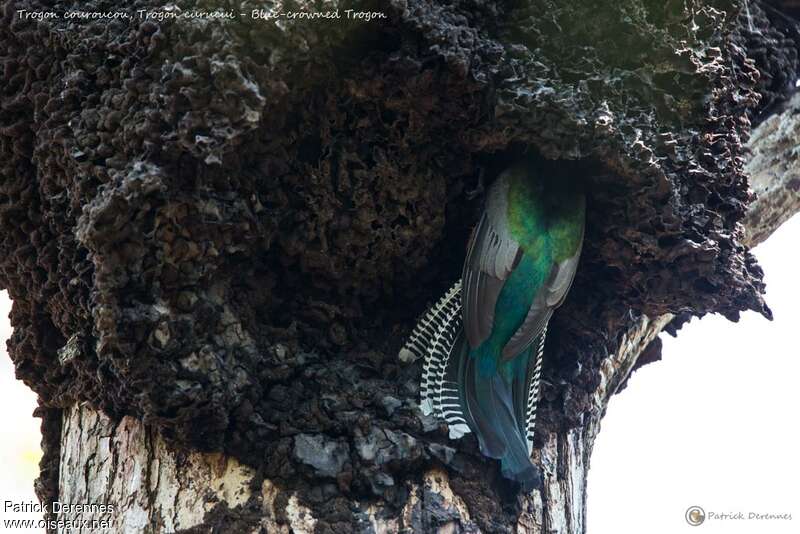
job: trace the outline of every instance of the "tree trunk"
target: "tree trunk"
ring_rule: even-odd
[[[42,500],[113,505],[110,527],[86,527],[83,532],[515,532],[581,534],[586,531],[586,478],[591,451],[610,397],[622,387],[635,367],[658,358],[657,335],[677,317],[754,310],[768,316],[760,270],[749,250],[800,208],[800,170],[793,143],[800,131],[800,98],[789,99],[798,67],[798,28],[760,3],[698,2],[687,4],[645,0],[587,6],[584,1],[458,2],[342,0],[337,6],[383,13],[375,23],[185,19],[141,18],[128,22],[26,19],[7,1],[0,31],[3,98],[0,113],[0,281],[14,300],[9,351],[19,376],[40,395],[44,455],[37,491]],[[540,171],[586,182],[588,233],[571,297],[552,319],[533,457],[545,473],[545,488],[527,495],[500,478],[496,463],[480,456],[473,435],[452,443],[438,423],[418,412],[419,363],[399,363],[396,350],[423,308],[457,277],[484,188],[483,180],[519,156],[534,159]]]
[[[63,412],[58,496],[65,502],[89,502],[114,504],[112,532],[173,532],[196,527],[196,532],[221,532],[232,527],[230,516],[209,514],[218,507],[243,508],[240,519],[250,532],[311,534],[315,532],[314,512],[291,495],[286,502],[276,503],[276,484],[231,457],[170,449],[157,432],[128,416],[116,424],[100,413],[85,406],[72,405]],[[668,313],[651,320],[644,315],[625,334],[619,351],[603,360],[601,383],[593,395],[592,408],[584,424],[563,433],[548,433],[543,447],[536,450],[536,462],[544,467],[545,488],[525,497],[514,531],[522,533],[584,533],[586,529],[586,484],[592,448],[609,400],[629,376],[638,359],[674,316]],[[800,209],[800,157],[796,153],[796,140],[800,135],[800,94],[796,94],[783,113],[768,118],[753,133],[748,146],[751,154],[745,166],[759,198],[751,205],[746,226],[748,245],[760,243]],[[451,487],[446,470],[435,468],[424,473],[421,484],[408,487],[410,498],[399,511],[355,499],[351,504],[361,520],[360,532],[388,533],[401,532],[480,532],[470,517],[469,508]],[[444,514],[433,521],[426,514]],[[76,515],[61,517],[77,519]]]

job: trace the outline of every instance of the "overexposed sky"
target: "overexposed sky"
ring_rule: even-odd
[[[626,389],[612,398],[593,452],[588,484],[588,534],[678,534],[682,532],[740,534],[800,534],[800,416],[800,351],[798,347],[800,290],[800,216],[795,216],[753,251],[766,272],[767,300],[775,316],[772,322],[748,311],[737,324],[715,315],[687,323],[675,339],[663,333],[663,360],[639,369],[631,378]],[[711,514],[790,513],[792,521],[712,519]],[[683,517],[690,506],[702,506],[708,519],[694,528]]]
[[[8,316],[12,305],[4,290],[0,294],[0,404],[3,408],[0,413],[0,499],[1,504],[8,500],[16,502],[37,501],[33,488],[33,481],[38,475],[38,462],[41,457],[40,442],[40,419],[31,417],[36,405],[36,395],[20,381],[15,380],[13,364],[6,352],[6,340],[10,337],[11,331]],[[44,529],[6,529],[2,520],[12,519],[42,519],[40,514],[16,514],[5,512],[5,506],[0,505],[0,532],[19,534],[45,533]]]
[[[800,435],[797,411],[800,399],[800,354],[796,334],[800,329],[798,266],[800,262],[800,217],[795,217],[754,251],[766,273],[767,299],[776,317],[772,323],[749,311],[737,325],[715,315],[686,324],[676,340],[664,334],[663,360],[636,371],[623,392],[612,399],[592,456],[588,490],[588,534],[678,534],[682,532],[739,534],[800,534]],[[38,473],[39,447],[39,421],[30,415],[36,405],[34,394],[14,378],[13,366],[0,342],[0,420],[0,500],[34,501],[32,482]],[[792,513],[792,521],[757,521],[712,519],[710,513]],[[7,317],[11,305],[5,292],[0,292],[0,337],[4,342],[11,333]],[[689,506],[702,506],[708,518],[698,527],[689,526],[683,516]],[[4,518],[39,518],[38,514],[7,514],[0,505],[0,533]],[[31,534],[45,531],[16,529],[14,533]]]

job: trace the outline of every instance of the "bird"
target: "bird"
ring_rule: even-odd
[[[553,313],[564,301],[575,277],[582,248],[585,228],[585,194],[577,180],[537,172],[533,162],[524,158],[501,172],[487,191],[481,216],[470,237],[461,278],[419,320],[399,353],[400,359],[407,362],[424,357],[420,391],[422,414],[436,416],[447,424],[450,439],[457,439],[470,432],[476,434],[481,454],[500,461],[502,476],[518,483],[526,492],[543,486],[543,475],[531,458],[547,327]]]

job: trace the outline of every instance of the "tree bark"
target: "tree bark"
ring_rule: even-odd
[[[132,531],[497,532],[581,532],[585,530],[585,483],[591,448],[608,400],[637,366],[658,357],[656,334],[673,318],[717,312],[733,318],[746,309],[768,315],[761,270],[749,249],[797,208],[796,161],[788,138],[797,129],[792,116],[764,121],[745,151],[752,124],[785,105],[800,67],[797,24],[761,2],[629,0],[625,2],[458,0],[336,0],[340,10],[380,12],[379,19],[266,19],[248,16],[171,18],[192,9],[216,10],[216,3],[138,1],[129,20],[69,17],[63,4],[0,0],[0,286],[13,298],[9,350],[17,375],[40,396],[45,452],[36,491],[42,500],[102,500],[115,505],[115,528]],[[581,182],[587,193],[587,224],[581,263],[572,290],[549,327],[534,453],[547,476],[544,491],[522,496],[478,450],[474,435],[450,442],[442,425],[418,412],[420,363],[399,363],[396,352],[418,316],[461,272],[465,242],[478,216],[487,181],[520,157],[551,178]],[[109,11],[107,0],[85,0],[82,10]],[[743,166],[748,158],[754,186],[763,196],[754,202]],[[22,7],[60,15],[43,20],[25,16]],[[301,3],[303,9],[328,9],[330,3]]]
[[[172,450],[157,433],[134,418],[125,417],[117,424],[86,406],[73,405],[64,411],[62,422],[59,495],[64,502],[100,502],[114,505],[112,532],[141,533],[172,532],[195,528],[192,532],[216,532],[213,510],[239,507],[250,532],[311,534],[315,532],[314,510],[302,505],[294,495],[283,503],[276,503],[276,484],[229,456]],[[666,313],[653,319],[643,316],[625,333],[618,352],[602,360],[602,379],[592,398],[592,409],[582,425],[562,433],[548,432],[542,448],[535,450],[537,463],[544,467],[545,487],[525,497],[514,531],[529,534],[580,534],[586,532],[586,484],[592,448],[609,401],[629,377],[641,355],[675,316]],[[765,120],[752,132],[746,169],[758,198],[750,206],[745,225],[747,244],[753,246],[763,241],[783,223],[800,210],[800,158],[795,145],[800,133],[800,92],[792,98],[784,111]],[[421,485],[410,485],[408,502],[398,511],[355,500],[351,504],[362,519],[360,532],[379,534],[401,532],[481,532],[471,519],[469,508],[452,488],[446,471],[436,467],[424,473]],[[435,508],[448,515],[433,522],[425,515],[425,499],[435,503]]]

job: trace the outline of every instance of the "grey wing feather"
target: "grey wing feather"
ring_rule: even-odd
[[[543,300],[538,294],[535,300],[522,324],[503,348],[502,355],[502,360],[508,360],[518,355],[524,350],[539,336],[546,326],[553,312],[553,308],[540,306],[539,301]]]
[[[507,360],[513,358],[527,348],[542,332],[546,326],[554,310],[562,304],[569,290],[574,279],[581,251],[580,245],[575,254],[571,257],[554,265],[544,286],[535,297],[523,323],[503,348],[502,359]]]
[[[563,302],[570,289],[576,273],[582,247],[582,242],[573,256],[563,261],[556,265],[556,270],[552,284],[548,287],[548,291],[546,299],[547,304],[555,308],[559,307]]]
[[[519,243],[511,237],[506,220],[507,196],[507,183],[501,183],[498,187],[493,189],[487,201],[486,207],[472,237],[465,262],[463,276],[463,315],[466,337],[471,347],[477,347],[488,338],[492,330],[496,303],[505,281],[518,263],[521,252]]]

